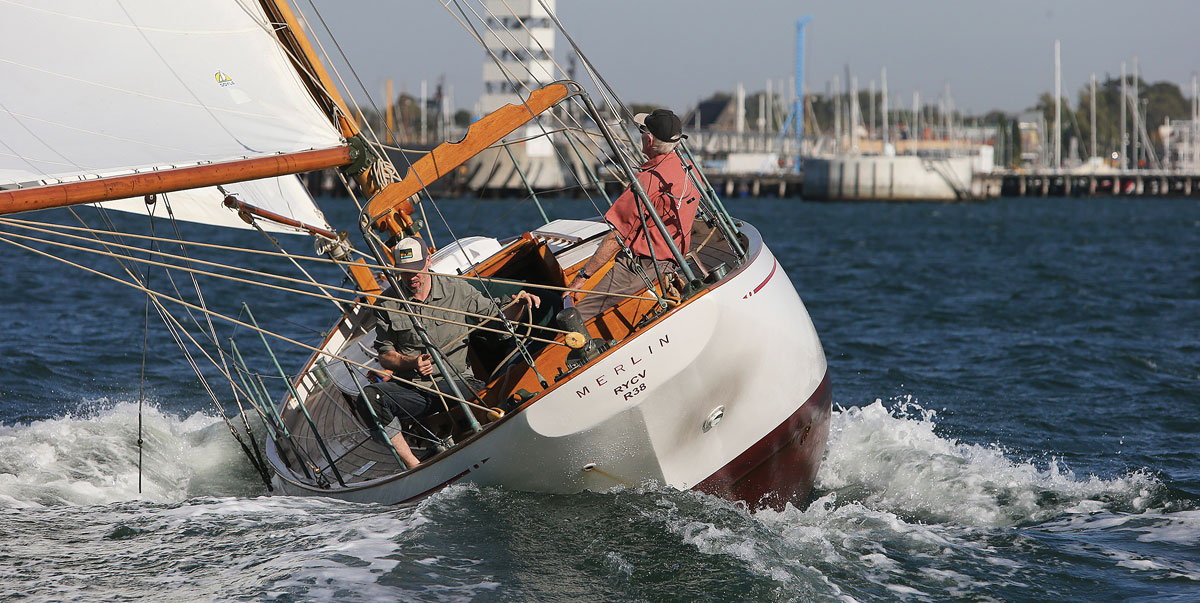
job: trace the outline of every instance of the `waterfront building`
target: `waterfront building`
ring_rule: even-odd
[[[484,90],[475,107],[475,115],[484,115],[507,104],[520,104],[530,91],[557,80],[554,61],[555,29],[547,9],[554,12],[556,0],[488,0],[485,4],[485,30],[481,31],[486,47],[482,70]],[[501,193],[526,189],[521,172],[530,187],[539,190],[559,189],[564,185],[563,171],[556,156],[553,139],[543,134],[553,128],[544,118],[539,118],[508,137],[507,149],[494,149],[479,155],[467,166],[470,173],[468,187],[474,190],[486,190]]]

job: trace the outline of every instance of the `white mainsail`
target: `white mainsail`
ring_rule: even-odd
[[[285,176],[225,185],[224,189],[246,203],[286,216],[312,226],[331,229],[326,219],[296,176]],[[236,212],[223,206],[224,196],[215,186],[159,195],[159,199],[168,200],[175,219],[232,228],[254,228],[239,218]],[[158,218],[166,218],[167,212],[160,202],[157,208],[147,205],[142,198],[108,201],[99,205],[110,209],[141,214],[152,214]],[[277,224],[268,220],[258,220],[257,224],[268,232],[300,234],[297,230]]]
[[[0,0],[0,188],[27,188],[60,182],[341,146],[344,140],[307,91],[258,3],[250,0],[169,2],[155,0]],[[308,196],[294,197],[302,188],[291,176],[246,186],[245,201],[314,225],[325,224]],[[172,200],[190,196],[215,199],[217,204],[191,213],[188,203],[172,203],[179,219],[243,226],[233,213],[219,206],[219,192],[174,193]],[[144,212],[140,199],[114,205]]]

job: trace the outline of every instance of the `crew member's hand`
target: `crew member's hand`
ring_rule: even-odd
[[[380,382],[389,381],[393,375],[393,371],[386,369],[382,369],[378,370],[373,370],[368,373],[368,379],[373,382]]]
[[[568,286],[569,289],[578,289],[583,287],[587,279],[581,276],[576,276],[570,283]],[[564,297],[570,296],[575,300],[577,296],[577,292],[572,291],[564,292]]]
[[[430,354],[426,353],[418,356],[416,362],[416,369],[421,375],[428,376],[433,374],[435,368]]]
[[[513,298],[517,301],[527,305],[530,305],[535,308],[540,307],[540,298],[526,291],[521,291]]]

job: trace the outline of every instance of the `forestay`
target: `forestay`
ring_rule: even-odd
[[[79,179],[333,147],[343,144],[340,134],[313,101],[276,38],[259,4],[249,0],[162,2],[154,0],[70,0],[47,2],[35,0],[6,0],[0,4],[0,176],[0,188],[29,187]],[[276,207],[247,193],[245,200],[306,222],[324,224],[314,207],[298,214],[292,205],[312,205],[306,195]],[[300,190],[294,178],[248,185],[247,189],[272,190],[276,198]],[[218,220],[228,226],[233,213],[216,206],[201,213],[226,212]],[[172,204],[178,218],[207,221],[204,217],[181,215],[185,204]]]

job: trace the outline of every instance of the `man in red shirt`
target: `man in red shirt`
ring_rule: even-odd
[[[653,281],[656,274],[654,259],[658,264],[658,273],[675,272],[679,268],[664,238],[630,186],[625,190],[605,215],[606,221],[613,227],[592,257],[568,286],[573,289],[579,289],[593,273],[601,269],[621,248],[619,236],[633,252],[634,258],[622,256],[588,294],[575,293],[576,306],[585,321],[618,303],[624,298],[601,293],[635,294],[645,288],[645,282],[638,273],[637,267]],[[699,194],[685,170],[676,148],[683,137],[681,121],[672,111],[660,109],[648,114],[637,114],[634,119],[641,131],[642,150],[648,159],[638,167],[638,180],[678,249],[686,255],[689,247],[691,230],[698,204]]]

